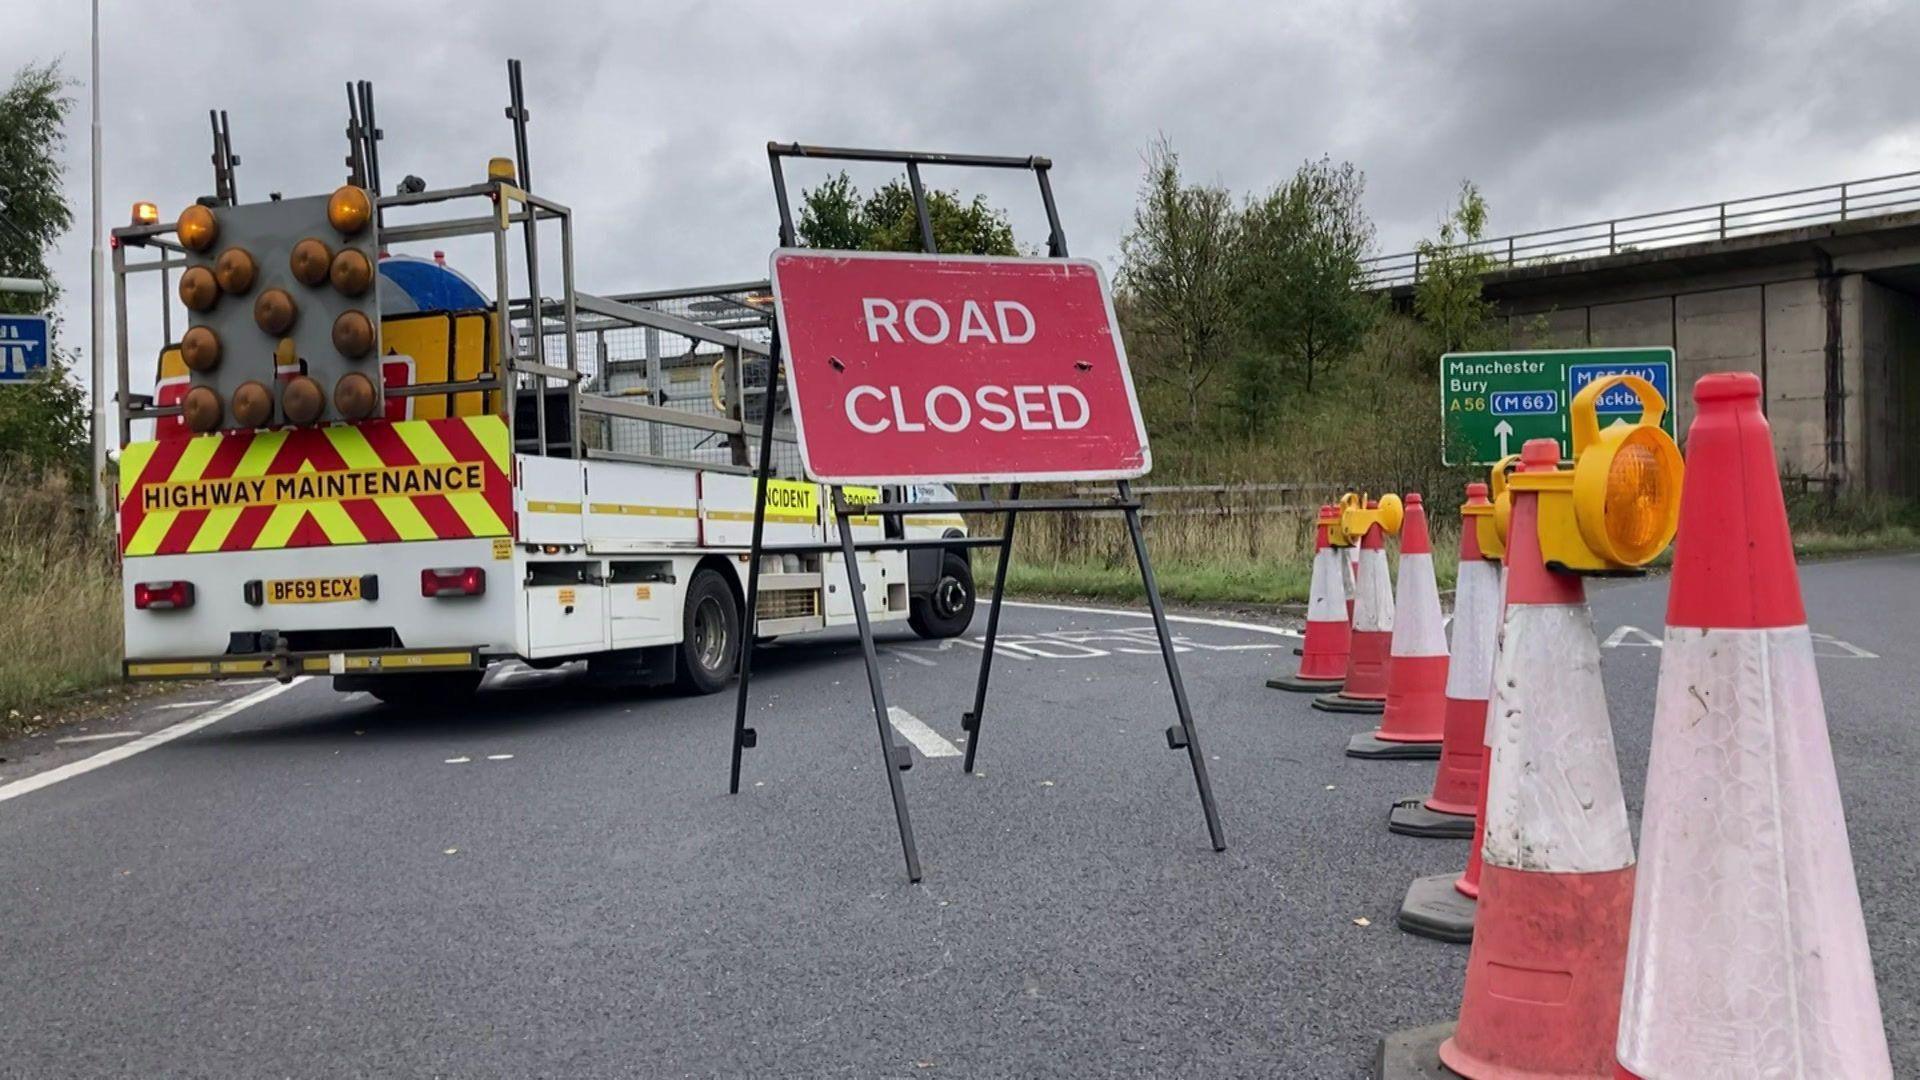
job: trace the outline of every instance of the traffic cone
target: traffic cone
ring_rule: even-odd
[[[1384,710],[1387,694],[1387,675],[1394,624],[1393,588],[1386,558],[1384,529],[1377,523],[1369,526],[1359,546],[1348,663],[1343,686],[1338,692],[1315,697],[1311,707],[1321,711],[1344,713],[1379,713]],[[1368,499],[1367,509],[1377,508],[1377,502]]]
[[[1508,556],[1509,578],[1490,709],[1490,754],[1479,906],[1458,1024],[1437,1048],[1439,1063],[1470,1080],[1611,1079],[1634,874],[1633,854],[1599,666],[1599,653],[1580,578],[1546,570],[1537,537],[1538,494],[1522,489],[1514,491]],[[1426,1044],[1409,1048],[1409,1040],[1435,1038],[1442,1027],[1392,1035],[1382,1043],[1381,1061],[1420,1061]],[[1520,471],[1552,471],[1559,458],[1558,443],[1546,438],[1525,444]]]
[[[1268,680],[1267,687],[1298,692],[1323,692],[1339,688],[1345,677],[1350,641],[1349,615],[1343,603],[1347,590],[1344,582],[1343,551],[1329,545],[1329,527],[1338,518],[1338,507],[1322,505],[1318,517],[1306,628],[1297,673]]]
[[[1462,944],[1472,941],[1482,869],[1491,745],[1491,701],[1481,715],[1480,753],[1477,774],[1477,797],[1467,864],[1463,872],[1424,876],[1411,882],[1396,923],[1406,932],[1446,942]],[[1495,633],[1490,656],[1495,667],[1502,645],[1500,630],[1504,620],[1507,571],[1502,565],[1497,574]]]
[[[1376,760],[1432,760],[1440,757],[1444,732],[1448,650],[1433,564],[1430,537],[1420,494],[1406,496],[1385,708],[1377,731],[1355,734],[1345,751],[1348,757]]]
[[[1643,868],[1636,890],[1617,1052],[1622,1076],[1657,1080],[1755,1076],[1863,1080],[1893,1077],[1813,655],[1758,377],[1743,372],[1707,375],[1696,383],[1656,704],[1642,827]]]
[[[1491,507],[1486,483],[1469,483],[1462,522],[1452,637],[1444,700],[1444,742],[1431,794],[1424,800],[1414,797],[1397,802],[1390,811],[1389,830],[1399,834],[1433,838],[1469,838],[1473,833],[1485,757],[1484,734],[1494,652],[1501,615],[1499,562],[1482,557],[1474,510]],[[1403,555],[1402,583],[1407,579]]]
[[[1350,625],[1353,618],[1360,564],[1361,546],[1356,544],[1351,544],[1341,549],[1342,561],[1343,584],[1345,593],[1347,615]]]

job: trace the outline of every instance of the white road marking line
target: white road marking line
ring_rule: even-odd
[[[1165,616],[1169,622],[1213,626],[1293,638],[1304,638],[1303,632],[1296,630],[1237,621],[1195,616],[1169,614]],[[1084,606],[1005,600],[1002,606],[1092,614],[1144,618],[1150,618],[1152,612],[1088,607]]]
[[[217,704],[219,699],[208,699],[160,704],[155,708],[173,710],[207,706]]]
[[[885,654],[912,662],[923,666],[936,668],[939,666],[937,662],[923,658],[897,648],[890,648],[885,650]]]
[[[308,680],[300,676],[289,683],[275,683],[174,725],[144,736],[133,742],[114,747],[80,760],[0,786],[0,803],[131,757],[228,718],[252,706],[264,702]]]
[[[462,764],[469,763],[473,760],[468,756],[459,756],[445,759],[444,763],[449,764]]]
[[[1816,657],[1831,657],[1840,656],[1853,658],[1878,659],[1879,655],[1824,633],[1811,633],[1810,636],[1816,645],[1815,653]],[[1838,654],[1819,652],[1817,645],[1826,644],[1842,651]]]
[[[1602,648],[1618,648],[1622,647],[1662,649],[1663,642],[1637,627],[1630,625],[1620,625],[1602,643]]]
[[[901,708],[889,706],[888,717],[891,725],[926,757],[933,758],[961,756],[961,750],[911,713]]]
[[[493,754],[485,756],[487,761],[503,761],[512,759],[515,755],[508,753]]]
[[[139,730],[70,736],[54,740],[59,745],[66,745],[137,737],[141,734]]]

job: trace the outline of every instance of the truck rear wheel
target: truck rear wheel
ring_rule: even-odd
[[[677,685],[684,691],[709,695],[723,688],[734,674],[741,639],[740,613],[731,588],[719,573],[709,568],[697,571],[689,583],[683,614],[683,634],[679,647]]]
[[[975,586],[969,562],[960,555],[948,550],[943,556],[940,574],[928,596],[914,599],[910,605],[909,624],[922,639],[942,639],[958,636],[970,626],[975,607]]]

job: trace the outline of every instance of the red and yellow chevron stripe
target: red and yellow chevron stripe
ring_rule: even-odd
[[[125,556],[503,536],[511,535],[512,503],[509,436],[503,417],[488,416],[367,423],[316,428],[231,432],[130,444],[121,455],[120,538]]]

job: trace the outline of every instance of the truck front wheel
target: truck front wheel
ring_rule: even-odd
[[[711,568],[697,571],[689,583],[683,615],[683,635],[679,648],[677,686],[691,693],[710,694],[724,688],[734,672],[741,638],[740,613],[732,591],[723,577]]]
[[[959,554],[949,551],[943,555],[939,576],[928,595],[916,598],[910,603],[909,624],[922,639],[942,639],[958,636],[970,626],[975,607],[975,586],[969,562]]]

